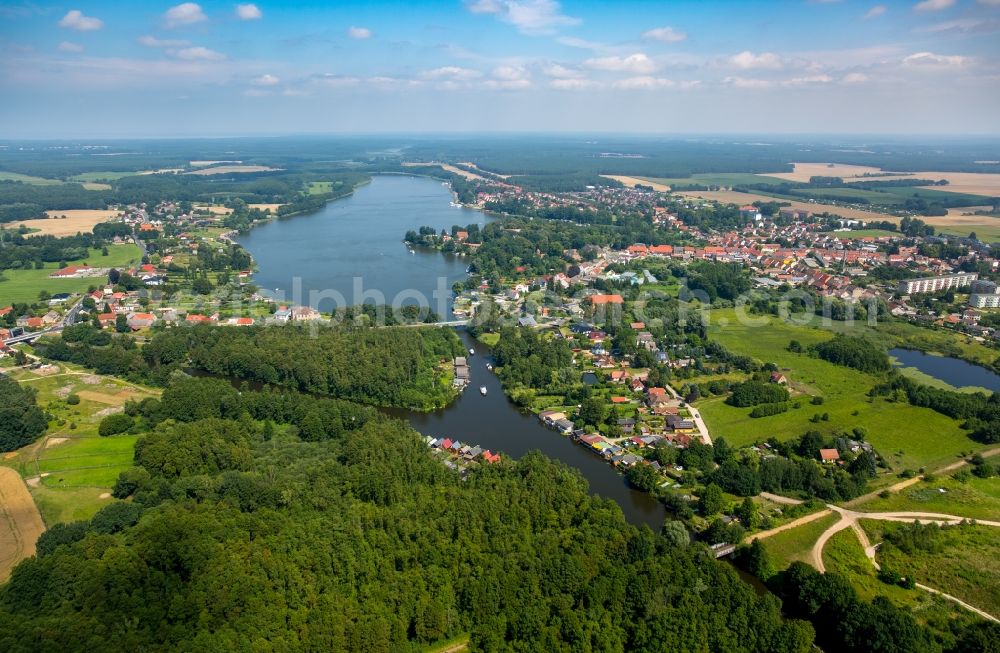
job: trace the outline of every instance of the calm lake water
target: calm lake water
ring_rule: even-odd
[[[283,289],[291,299],[294,277],[300,277],[304,291],[334,288],[350,299],[355,276],[363,278],[365,288],[380,289],[390,299],[403,290],[416,289],[429,294],[444,277],[449,293],[452,282],[464,279],[468,260],[431,251],[410,253],[401,241],[405,231],[424,225],[450,229],[453,224],[484,224],[485,216],[477,211],[452,208],[449,190],[431,179],[399,176],[375,176],[371,184],[358,189],[353,196],[332,202],[319,212],[278,220],[255,228],[238,240],[254,257],[260,270],[253,279],[262,289]],[[470,360],[471,387],[446,409],[429,414],[398,410],[386,411],[409,421],[419,432],[436,437],[449,437],[515,457],[536,449],[579,470],[588,480],[592,492],[617,501],[629,522],[658,530],[668,513],[651,495],[634,490],[605,461],[556,432],[543,427],[535,415],[523,414],[506,398],[496,376],[486,368],[490,350],[460,330],[462,341],[477,352]],[[441,315],[450,315],[450,298]],[[483,397],[478,389],[485,384],[489,393]],[[321,303],[322,311],[330,308]]]
[[[907,367],[913,367],[930,376],[956,387],[965,387],[970,386],[986,388],[992,391],[1000,391],[1000,376],[984,367],[973,364],[957,358],[930,355],[920,351],[904,349],[892,349],[888,353],[897,359],[899,365]]]
[[[452,283],[465,278],[469,259],[419,247],[411,251],[402,241],[406,231],[427,225],[439,230],[476,223],[482,226],[488,219],[483,212],[451,206],[451,191],[438,181],[416,177],[384,175],[373,177],[372,182],[357,189],[353,195],[330,203],[318,211],[276,220],[254,228],[235,239],[254,256],[258,269],[253,280],[260,288],[278,299],[328,312],[338,307],[367,303],[397,305],[419,303],[414,297],[423,297],[431,309],[443,317],[451,317]]]

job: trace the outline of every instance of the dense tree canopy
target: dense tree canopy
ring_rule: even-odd
[[[0,451],[12,451],[32,442],[42,434],[47,426],[47,421],[45,415],[36,403],[35,390],[22,385],[0,373]]]

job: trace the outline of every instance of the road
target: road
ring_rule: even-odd
[[[82,303],[86,295],[84,295],[74,304],[62,319],[61,321],[50,327],[36,332],[27,333],[4,341],[7,346],[32,340],[41,336],[61,331],[66,326],[74,325],[79,312],[82,308]]]
[[[695,424],[703,438],[703,443],[711,445],[713,443],[709,430],[700,413],[696,408],[689,404],[686,404],[686,408],[690,412],[692,420]],[[683,399],[672,386],[668,384],[664,384],[665,389],[677,400],[683,401]]]

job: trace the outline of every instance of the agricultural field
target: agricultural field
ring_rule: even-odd
[[[735,204],[751,204],[756,201],[767,202],[781,201],[788,202],[792,208],[811,211],[815,214],[828,213],[849,219],[863,220],[867,221],[892,219],[893,216],[871,210],[837,206],[832,204],[817,203],[802,201],[791,201],[782,196],[776,194],[754,193],[747,193],[736,191],[679,191],[678,195],[694,199],[702,199]]]
[[[131,466],[137,436],[125,435],[99,437],[98,426],[103,417],[121,411],[126,401],[156,396],[156,392],[115,378],[95,375],[71,365],[62,364],[56,367],[44,369],[44,373],[23,369],[10,373],[11,377],[38,391],[38,404],[54,417],[45,435],[36,442],[6,456],[0,463],[17,471],[25,480],[46,524],[89,518],[110,500],[110,491],[120,472]],[[80,402],[74,406],[66,400],[72,395],[79,396]]]
[[[876,560],[880,565],[904,576],[912,575],[917,582],[954,596],[990,614],[1000,616],[1000,529],[983,525],[962,525],[936,530],[927,547],[917,546],[906,552],[886,540],[887,535],[905,530],[910,525],[883,521],[861,520],[861,524],[873,544],[883,542],[876,554]]]
[[[83,293],[91,286],[101,285],[107,279],[102,276],[83,278],[61,279],[49,277],[51,273],[59,269],[58,263],[46,263],[43,269],[4,270],[2,275],[7,279],[0,282],[0,306],[6,306],[16,302],[33,303],[37,301],[40,291],[44,290],[54,294],[60,292]],[[141,259],[141,249],[137,246],[132,244],[108,245],[109,255],[104,257],[99,249],[91,250],[91,256],[84,260],[67,262],[71,265],[79,265],[85,262],[95,267],[122,268],[138,263]]]
[[[50,210],[45,213],[50,217],[42,219],[23,220],[5,223],[1,226],[10,229],[19,227],[23,225],[39,235],[50,235],[58,237],[69,236],[92,231],[95,225],[109,220],[119,215],[119,211],[112,209],[76,209],[74,210]]]
[[[278,168],[273,168],[268,166],[248,165],[222,165],[218,166],[203,168],[185,173],[191,175],[207,176],[211,175],[222,174],[249,173],[271,172],[281,170]]]
[[[106,171],[102,172],[87,172],[74,175],[68,178],[71,181],[75,181],[87,183],[100,182],[115,181],[122,178],[130,176],[135,176],[144,173],[132,171]]]
[[[698,185],[727,187],[766,184],[780,184],[784,181],[777,176],[763,175],[748,173],[706,173],[702,174],[695,174],[686,178],[661,178],[641,177],[639,181],[650,182],[670,186]]]
[[[846,182],[883,181],[915,178],[919,179],[946,180],[950,183],[946,186],[933,187],[941,192],[960,193],[992,197],[1000,196],[1000,174],[992,173],[926,171],[902,173],[897,175],[871,176],[865,177],[865,174],[883,175],[885,171],[880,168],[852,165],[816,163],[794,163],[794,173],[778,173],[771,175],[784,180],[808,183],[811,177],[816,176],[841,177]]]
[[[5,181],[14,181],[34,185],[56,185],[64,183],[57,179],[51,179],[35,176],[12,172],[0,171],[0,182]]]
[[[817,327],[793,325],[770,317],[754,316],[767,323],[756,327],[738,324],[733,310],[713,310],[710,337],[734,352],[750,355],[762,362],[774,362],[789,379],[793,405],[799,405],[782,414],[756,419],[748,419],[749,409],[729,406],[722,396],[700,401],[697,405],[714,437],[723,436],[735,447],[774,437],[783,440],[794,438],[809,430],[817,430],[826,434],[838,433],[862,426],[868,433],[868,439],[879,451],[894,471],[938,466],[955,461],[960,452],[983,448],[967,437],[958,422],[931,410],[880,398],[870,399],[866,393],[878,382],[874,376],[803,354],[787,351],[790,340],[796,339],[805,347],[829,339],[832,333]],[[822,405],[811,405],[811,396],[823,397]],[[830,419],[816,422],[811,418],[826,413]]]

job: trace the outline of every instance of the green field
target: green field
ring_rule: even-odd
[[[767,538],[760,540],[774,561],[776,568],[781,571],[795,561],[807,562],[813,545],[822,533],[838,521],[840,515],[830,514],[792,529],[778,533]]]
[[[155,395],[150,391],[111,377],[92,375],[70,365],[62,364],[60,373],[40,377],[29,370],[19,370],[12,373],[13,378],[38,392],[38,404],[52,416],[46,435],[36,442],[17,451],[13,457],[3,459],[2,463],[17,470],[26,480],[46,524],[89,518],[111,499],[107,497],[119,474],[132,465],[134,446],[139,436],[127,435],[100,437],[97,430],[102,417],[129,398],[138,399]],[[69,404],[65,398],[71,394],[81,393],[81,402],[76,405]]]
[[[71,279],[58,279],[48,276],[60,267],[55,263],[46,263],[43,269],[4,270],[3,275],[7,279],[0,282],[0,308],[16,302],[34,303],[38,301],[39,292],[45,290],[53,294],[61,292],[78,293],[84,292],[91,286],[97,286],[106,282],[106,276]],[[78,265],[86,262],[95,267],[112,267],[123,268],[139,262],[141,258],[141,251],[138,246],[130,244],[108,246],[109,256],[102,256],[100,250],[91,250],[91,256],[84,260],[68,262],[72,265]]]
[[[313,195],[323,194],[332,192],[333,182],[326,181],[308,182],[308,194]]]
[[[865,229],[863,230],[842,231],[830,232],[824,232],[824,235],[842,239],[857,239],[869,237],[873,237],[877,238],[886,236],[893,237],[899,237],[901,233],[876,229]]]
[[[83,182],[92,182],[115,181],[124,177],[134,176],[140,173],[132,171],[107,171],[103,172],[87,172],[74,175],[68,178],[69,180]]]
[[[955,460],[960,452],[982,447],[970,440],[956,421],[926,408],[913,407],[909,404],[869,398],[866,393],[878,382],[874,376],[802,354],[786,351],[792,338],[806,346],[829,339],[832,330],[789,324],[774,318],[753,316],[767,323],[760,326],[740,325],[733,310],[714,310],[709,335],[734,352],[750,355],[762,362],[774,362],[789,379],[794,394],[792,402],[800,406],[778,415],[757,419],[749,419],[750,408],[737,408],[724,403],[725,396],[701,400],[698,405],[713,437],[724,436],[733,445],[740,446],[774,437],[783,440],[794,438],[809,430],[818,430],[826,434],[840,433],[860,426],[868,430],[868,438],[894,470],[938,466]],[[857,326],[858,333],[878,337],[868,326]],[[829,414],[829,421],[811,422],[813,414]],[[823,405],[810,405],[810,395],[824,397]],[[842,323],[836,330],[845,329]]]
[[[876,497],[854,508],[867,512],[886,512],[909,511],[938,513],[978,519],[1000,520],[1000,477],[984,479],[973,476],[964,483],[955,480],[954,475],[936,477],[930,482],[923,481],[886,498]]]
[[[56,179],[50,179],[34,176],[11,172],[0,171],[0,182],[5,181],[16,181],[28,184],[37,185],[57,185],[64,182]]]
[[[887,541],[879,547],[876,557],[879,564],[904,576],[912,575],[916,581],[954,596],[993,615],[1000,613],[1000,529],[982,525],[963,525],[940,529],[937,538],[937,549],[928,551],[918,547],[906,553]],[[881,521],[862,520],[861,524],[873,543],[884,542],[886,534],[904,529],[908,525]]]
[[[676,185],[682,186],[687,185],[722,186],[726,187],[762,184],[783,184],[788,182],[780,178],[748,173],[706,173],[702,174],[695,174],[687,178],[668,178],[636,177],[639,179],[671,186]]]

